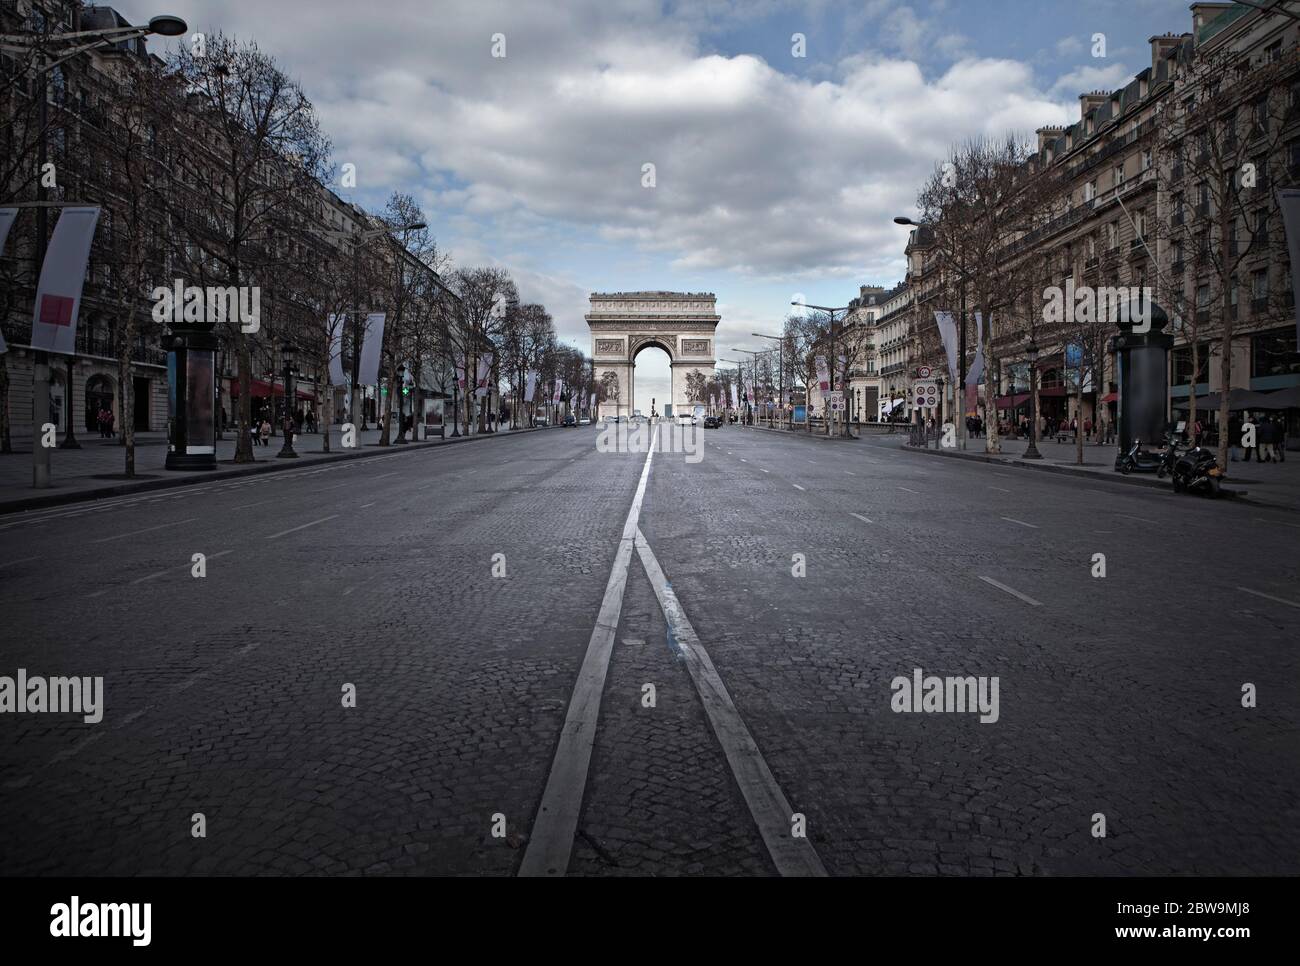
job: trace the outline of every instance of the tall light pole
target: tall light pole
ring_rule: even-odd
[[[1031,336],[1026,346],[1026,353],[1030,367],[1029,403],[1030,413],[1030,440],[1022,458],[1031,459],[1040,459],[1041,455],[1036,446],[1038,435],[1038,421],[1035,403],[1036,391],[1036,365],[1039,353],[1038,347]],[[1013,403],[1014,401],[1014,385],[1013,388]]]
[[[967,368],[966,359],[967,329],[965,293],[967,277],[964,261],[964,248],[959,251],[960,257],[956,268],[961,281],[959,296],[959,370],[958,383],[954,395],[961,394],[960,411],[956,420],[960,446],[963,450],[967,448],[967,435],[965,427],[965,399]],[[896,224],[918,228],[935,228],[932,224],[919,222],[905,216],[897,216],[893,220]]]
[[[785,424],[785,403],[783,379],[784,371],[784,364],[783,353],[784,337],[754,332],[752,336],[778,342],[778,406],[782,416],[782,423]]]
[[[45,32],[0,35],[0,50],[26,52],[35,48],[40,49],[40,65],[36,70],[38,81],[35,95],[38,99],[38,170],[43,174],[48,156],[48,71],[83,53],[99,47],[156,34],[162,36],[178,36],[188,29],[185,21],[175,16],[162,15],[152,18],[146,26],[129,26],[54,34],[48,31],[49,19],[44,20]],[[49,363],[47,351],[36,350],[33,359],[33,488],[49,488],[50,451],[41,444],[42,428],[49,419]],[[48,243],[48,209],[62,204],[49,202],[44,176],[37,184],[37,234],[34,267],[38,280],[43,265]],[[75,352],[67,360],[68,382],[65,406],[67,410],[69,432],[64,445],[78,449],[72,427],[73,389],[71,375]],[[70,43],[75,45],[56,60],[50,61],[45,50],[49,45]]]
[[[719,361],[726,362],[738,366],[738,375],[741,379],[743,384],[743,373],[745,364],[744,360],[719,359]],[[746,418],[746,423],[752,414],[753,404],[753,399],[744,400],[747,409]],[[751,358],[750,363],[756,378],[756,366]],[[750,350],[745,350],[741,349],[742,352],[750,352]]]
[[[837,361],[837,356],[835,350],[835,312],[842,312],[847,313],[851,307],[847,306],[834,308],[809,304],[792,299],[791,305],[827,312],[829,319],[829,329],[830,347],[828,363],[829,385],[829,391],[835,392],[835,372]],[[832,420],[828,411],[827,417],[828,429],[828,436],[831,431]],[[839,435],[837,431],[834,435]]]

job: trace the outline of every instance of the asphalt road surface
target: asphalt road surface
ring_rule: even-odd
[[[103,721],[56,713],[0,713],[0,853],[6,874],[46,874],[1125,874],[1300,873],[1299,518],[1279,511],[903,452],[896,438],[837,443],[731,427],[708,431],[699,463],[672,452],[597,452],[595,428],[581,427],[388,455],[0,518],[0,674],[103,676]],[[897,712],[896,677],[997,678],[996,721],[977,711]],[[205,554],[206,576],[192,576],[194,554]]]

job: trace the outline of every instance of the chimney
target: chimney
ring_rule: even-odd
[[[1172,51],[1182,44],[1187,35],[1182,35],[1168,33],[1149,37],[1149,43],[1151,47],[1151,65],[1153,79],[1155,76],[1160,62]]]
[[[1190,5],[1193,21],[1193,33],[1197,32],[1203,27],[1234,6],[1234,3],[1198,2]]]
[[[1061,137],[1064,132],[1064,128],[1056,126],[1044,126],[1036,130],[1038,141],[1038,150],[1040,154],[1048,147]]]
[[[1090,111],[1103,104],[1108,100],[1110,95],[1106,92],[1098,91],[1087,92],[1079,96],[1081,112],[1081,119],[1085,118]]]

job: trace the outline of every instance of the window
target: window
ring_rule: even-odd
[[[1282,41],[1278,40],[1266,48],[1264,52],[1265,58],[1268,63],[1276,63],[1281,60],[1282,48]]]
[[[1095,179],[1086,183],[1084,187],[1083,201],[1090,202],[1094,200],[1096,196],[1097,185]]]
[[[1172,352],[1172,385],[1187,385],[1192,382],[1192,345],[1177,345]],[[1209,378],[1210,344],[1202,341],[1197,347],[1196,383],[1200,384],[1207,383]]]
[[[1255,100],[1252,106],[1252,118],[1255,129],[1254,134],[1258,135],[1267,133],[1269,129],[1268,107],[1267,94]]]
[[[1297,349],[1296,333],[1293,325],[1256,334],[1252,338],[1252,377],[1261,377],[1294,374],[1300,373],[1300,353]]]
[[[1153,155],[1151,149],[1144,149],[1141,153],[1141,170],[1145,171],[1151,168]]]
[[[1268,287],[1268,274],[1266,270],[1260,270],[1252,273],[1252,300],[1256,302],[1267,300],[1269,292]]]
[[[1146,232],[1146,215],[1145,208],[1136,212],[1134,216],[1134,228],[1136,236],[1144,237]]]
[[[1122,164],[1118,164],[1113,167],[1113,184],[1117,187],[1123,184],[1124,180],[1124,168]]]
[[[1106,242],[1108,250],[1112,250],[1118,247],[1119,239],[1119,231],[1118,222],[1111,221],[1106,227]]]
[[[1203,310],[1207,310],[1209,306],[1209,285],[1205,283],[1197,284],[1195,296],[1198,313]]]

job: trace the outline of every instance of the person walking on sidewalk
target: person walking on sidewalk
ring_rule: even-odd
[[[1270,418],[1262,418],[1257,431],[1257,436],[1259,444],[1259,452],[1258,456],[1259,462],[1273,462],[1274,424]]]
[[[272,428],[269,419],[264,418],[260,427],[261,443],[264,447],[269,445]]]

